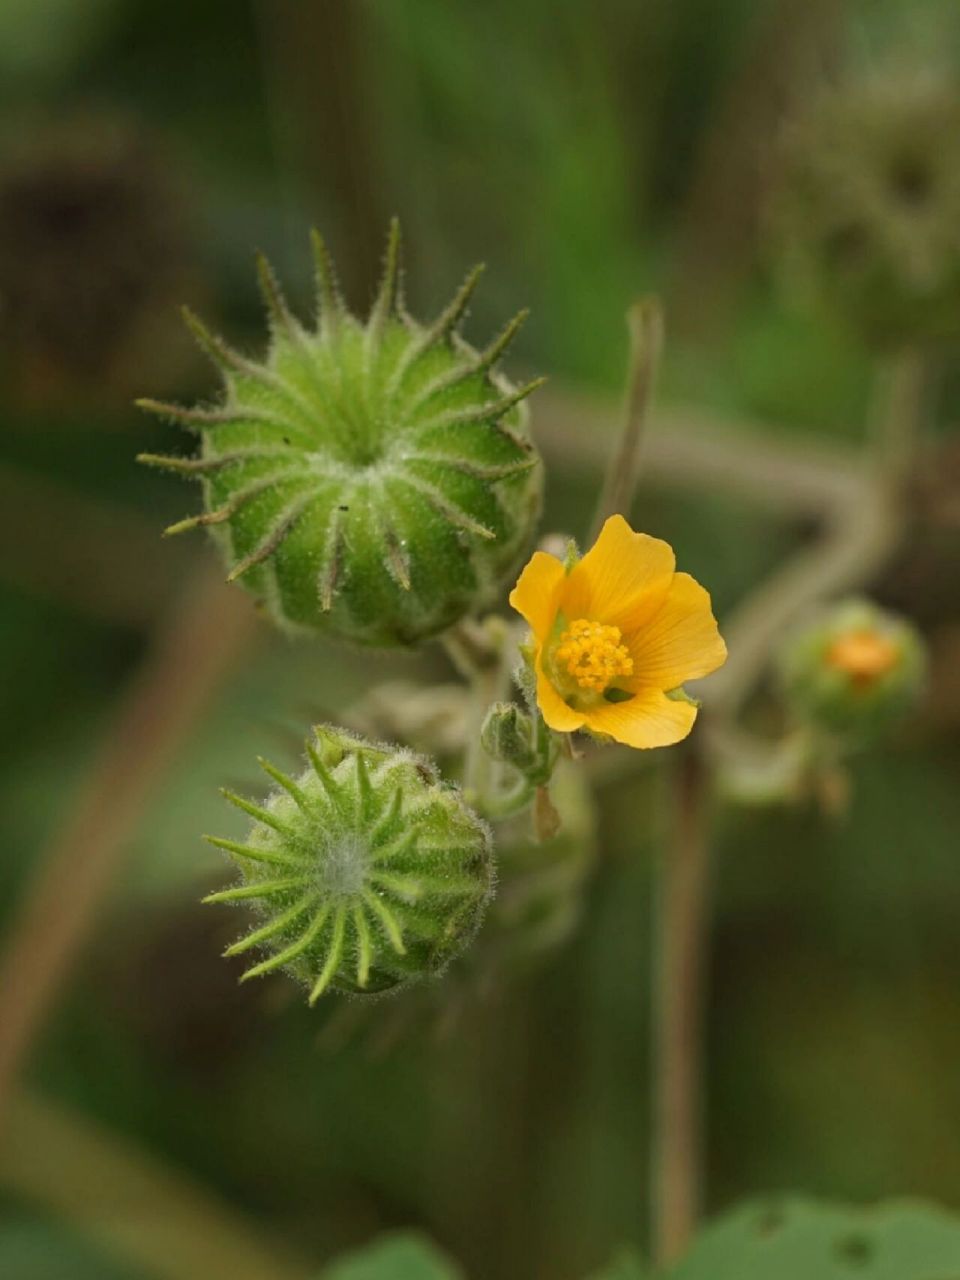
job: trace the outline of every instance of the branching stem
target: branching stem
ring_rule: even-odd
[[[923,417],[927,379],[927,362],[915,351],[904,351],[879,372],[877,402],[869,423],[874,466],[866,468],[856,490],[835,510],[822,541],[796,555],[785,567],[750,593],[724,626],[729,652],[728,662],[704,688],[708,757],[691,750],[682,757],[673,787],[670,838],[662,866],[656,928],[654,1118],[654,1240],[657,1263],[668,1264],[682,1254],[695,1226],[699,1200],[701,1153],[701,1083],[703,984],[708,931],[709,809],[712,765],[747,750],[770,754],[781,744],[755,742],[740,721],[741,713],[786,629],[807,610],[839,594],[867,585],[900,543],[905,525],[905,485],[915,458]]]

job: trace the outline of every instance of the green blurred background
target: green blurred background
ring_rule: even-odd
[[[861,446],[873,361],[854,334],[783,299],[765,235],[768,161],[781,122],[838,69],[895,57],[960,69],[960,34],[952,4],[769,0],[150,0],[3,0],[0,4],[0,715],[0,927],[13,937],[26,891],[50,851],[76,840],[80,859],[121,824],[108,892],[19,1070],[22,1089],[223,1200],[263,1235],[315,1264],[393,1225],[421,1225],[482,1280],[573,1280],[624,1243],[645,1244],[648,1191],[649,920],[660,783],[655,768],[613,776],[600,786],[601,854],[576,937],[532,968],[464,1001],[452,1034],[379,1004],[349,1027],[335,998],[311,1012],[283,976],[241,987],[220,952],[236,930],[227,912],[196,903],[225,870],[199,834],[230,831],[218,785],[253,788],[257,752],[292,761],[309,718],[335,718],[370,686],[371,661],[322,644],[291,643],[250,622],[242,598],[217,594],[198,612],[195,576],[213,559],[203,542],[160,544],[158,531],[197,501],[183,485],[135,466],[136,451],[186,445],[130,407],[133,396],[209,397],[216,380],[183,335],[177,305],[187,302],[242,346],[262,340],[252,250],[271,255],[297,306],[309,304],[308,225],[323,227],[354,305],[371,300],[388,217],[403,219],[410,307],[421,315],[443,303],[472,261],[489,263],[467,329],[479,342],[523,305],[533,309],[511,367],[551,375],[533,418],[549,467],[546,523],[583,537],[612,432],[626,357],[625,308],[640,293],[661,293],[669,343],[659,395],[669,424],[730,432],[734,473],[740,428],[794,458],[828,445],[845,461]],[[708,1036],[709,1208],[773,1187],[858,1199],[916,1192],[960,1208],[960,577],[957,524],[959,379],[951,352],[942,362],[925,493],[905,548],[872,592],[920,622],[932,647],[934,680],[922,713],[882,749],[856,761],[850,812],[833,821],[809,809],[721,814]],[[807,522],[684,479],[676,467],[670,481],[642,484],[633,523],[673,542],[681,565],[710,586],[721,623],[741,596],[813,532]],[[67,1127],[44,1126],[33,1171],[23,1173],[22,1150],[1,1156],[0,1274],[21,1280],[155,1275],[104,1243],[97,1228],[96,1162],[89,1205],[55,1189],[75,1154]],[[415,658],[376,657],[376,677],[452,678],[437,649]],[[199,689],[184,720],[168,723],[181,680]],[[35,1133],[21,1100],[17,1133]]]

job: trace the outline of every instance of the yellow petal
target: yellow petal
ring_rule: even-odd
[[[634,532],[622,516],[616,515],[607,519],[595,544],[575,566],[563,584],[560,605],[568,619],[584,618],[619,627],[623,631],[639,627],[657,611],[668,590],[675,566],[674,553],[667,543],[645,534]]]
[[[516,585],[509,596],[509,604],[523,616],[530,626],[538,642],[542,644],[552,628],[557,613],[559,592],[565,577],[563,564],[554,556],[538,551],[532,557],[522,572]]]
[[[644,688],[628,701],[606,704],[590,710],[586,717],[587,728],[610,736],[619,742],[635,748],[645,749],[671,745],[683,739],[689,734],[697,715],[697,707],[689,702],[671,700],[659,689]]]
[[[633,674],[626,686],[641,689],[650,685],[666,691],[708,674],[722,665],[726,658],[726,646],[718,631],[708,592],[688,574],[676,573],[662,605],[651,619],[637,631],[624,637],[634,664]]]
[[[554,688],[538,662],[537,667],[537,701],[545,722],[552,729],[558,732],[573,732],[582,727],[587,722],[587,716],[570,708],[563,700]]]

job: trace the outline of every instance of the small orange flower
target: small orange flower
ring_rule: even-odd
[[[683,697],[671,696],[683,683],[709,674],[726,661],[726,647],[718,632],[708,593],[689,575],[675,572],[675,556],[668,543],[634,531],[619,514],[607,520],[593,548],[570,568],[548,553],[536,552],[523,571],[509,601],[531,626],[538,705],[548,726],[557,731],[570,732],[584,728],[639,749],[673,744],[688,735],[696,718],[697,706]]]
[[[869,687],[893,670],[900,663],[901,652],[894,638],[878,630],[867,627],[861,627],[843,632],[835,638],[826,651],[824,657],[825,663],[849,676],[852,686],[864,688]]]

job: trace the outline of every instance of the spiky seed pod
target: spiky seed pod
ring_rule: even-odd
[[[806,291],[816,293],[851,320],[868,340],[880,346],[955,337],[960,333],[960,91],[930,75],[880,75],[820,95],[786,132],[781,153],[781,171],[773,206],[773,226],[784,249],[788,275]]]
[[[243,873],[240,885],[209,895],[206,901],[253,904],[262,922],[227,950],[228,956],[261,948],[265,957],[245,972],[246,979],[283,967],[307,985],[311,1005],[328,989],[358,993],[383,992],[438,973],[466,945],[480,923],[493,888],[494,876],[489,828],[465,805],[458,789],[441,782],[432,764],[406,750],[373,744],[337,729],[319,727],[307,747],[308,766],[295,780],[265,761],[259,762],[277,786],[262,806],[225,791],[225,797],[255,820],[245,842],[207,837],[234,858]]]
[[[830,607],[787,639],[778,660],[784,694],[797,720],[846,743],[857,744],[872,740],[914,704],[922,689],[926,665],[924,644],[912,624],[863,600],[849,600]]]
[[[168,532],[210,526],[231,566],[229,575],[261,597],[273,618],[285,628],[318,630],[371,645],[411,645],[439,632],[490,600],[516,566],[532,535],[540,507],[542,480],[539,458],[529,437],[525,399],[539,382],[514,387],[497,369],[498,362],[525,317],[521,314],[482,352],[463,341],[457,330],[481,271],[472,271],[448,307],[428,326],[413,321],[402,304],[399,282],[400,229],[392,223],[383,278],[368,320],[361,324],[342,304],[326,248],[314,235],[319,301],[317,324],[309,329],[290,313],[268,262],[260,258],[260,278],[270,314],[271,341],[263,363],[237,354],[188,315],[198,339],[223,371],[226,396],[217,407],[190,409],[141,400],[141,405],[201,432],[201,455],[187,459],[141,455],[141,460],[202,480],[206,512],[176,524]]]
[[[588,895],[588,885],[597,864],[597,814],[592,791],[582,770],[565,761],[559,762],[550,791],[561,818],[560,832],[545,841],[532,836],[529,812],[497,825],[498,888],[484,923],[472,945],[450,967],[441,984],[421,984],[403,991],[387,1011],[356,1000],[340,1007],[326,1025],[325,1040],[330,1049],[338,1049],[355,1037],[378,1054],[411,1039],[450,1035],[460,1024],[464,1014],[488,996],[493,986],[528,976],[550,962],[575,934],[581,922]]]

